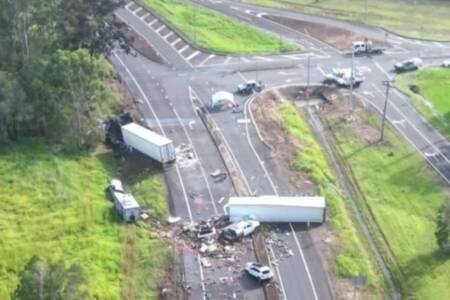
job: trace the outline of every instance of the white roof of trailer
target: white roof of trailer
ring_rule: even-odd
[[[308,197],[288,197],[266,196],[260,196],[258,197],[230,197],[228,204],[230,206],[234,205],[257,206],[282,206],[301,207],[324,208],[326,207],[325,198],[320,196]]]
[[[142,126],[135,123],[132,123],[122,126],[122,128],[127,130],[135,135],[147,140],[149,140],[153,143],[159,146],[163,146],[171,143],[173,142],[169,139],[146,128]]]
[[[136,208],[140,208],[139,204],[138,203],[135,199],[132,194],[117,192],[115,192],[114,195],[118,202],[122,205],[123,209],[129,209]]]

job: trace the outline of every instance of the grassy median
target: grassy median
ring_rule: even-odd
[[[117,176],[117,163],[109,152],[71,155],[60,152],[57,148],[38,141],[26,141],[19,143],[3,144],[0,149],[0,299],[10,299],[10,294],[18,284],[20,271],[34,254],[48,264],[63,260],[66,266],[75,263],[80,266],[88,285],[89,299],[125,299],[122,295],[132,295],[137,299],[157,299],[158,295],[157,284],[161,277],[165,266],[170,260],[172,252],[166,243],[157,237],[150,235],[151,229],[148,225],[125,225],[118,219],[110,201],[106,200],[104,189],[111,178]],[[145,190],[154,195],[153,200],[162,217],[166,211],[163,187],[161,176],[154,174],[149,177],[139,179],[136,186],[137,190]]]
[[[450,40],[450,2],[446,1],[432,0],[423,1],[389,0],[373,0],[369,1],[353,0],[263,0],[247,0],[247,2],[278,8],[284,8],[312,14],[317,14],[344,20],[361,22],[377,26],[381,26],[393,32],[410,37],[448,41]]]
[[[294,163],[296,168],[300,171],[306,173],[315,183],[320,191],[327,201],[327,208],[332,228],[338,234],[339,240],[339,247],[335,259],[335,272],[342,277],[349,278],[363,274],[368,276],[369,285],[375,293],[383,290],[384,280],[381,273],[379,272],[375,262],[370,260],[364,245],[363,239],[355,229],[355,224],[347,210],[345,197],[338,186],[338,181],[335,174],[329,166],[327,159],[309,126],[299,114],[293,104],[286,101],[281,108],[281,113],[285,127],[292,137],[299,140],[304,147],[298,151],[297,158]]]
[[[180,31],[193,43],[204,49],[229,54],[245,54],[286,52],[296,50],[298,46],[280,41],[277,37],[270,35],[239,22],[231,19],[226,16],[208,9],[180,0],[138,0],[137,2],[145,6],[155,12]]]
[[[449,98],[450,92],[450,69],[438,68],[432,69],[422,69],[417,72],[407,73],[400,75],[396,78],[396,86],[403,92],[411,98],[413,104],[422,115],[442,134],[448,139],[450,139],[450,102]]]
[[[442,183],[436,173],[429,167],[421,156],[399,134],[388,127],[385,133],[386,139],[384,143],[367,144],[367,132],[378,132],[379,121],[372,113],[362,112],[357,116],[363,120],[360,125],[352,125],[339,118],[329,118],[327,121],[337,140],[337,148],[354,177],[365,202],[369,208],[381,233],[388,245],[388,252],[384,251],[391,270],[397,283],[403,291],[405,297],[417,299],[447,299],[450,294],[450,286],[448,282],[450,275],[450,261],[439,253],[434,234],[436,227],[435,223],[439,208],[450,195],[448,187]]]

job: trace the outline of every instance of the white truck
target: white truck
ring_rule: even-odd
[[[176,157],[175,149],[172,141],[171,140],[135,123],[131,123],[121,127],[123,137],[124,141],[127,145],[152,158],[162,163],[166,163],[174,161]]]
[[[373,46],[371,42],[366,40],[367,41],[362,41],[354,42],[352,46],[352,50],[355,55],[372,55],[374,54],[379,55],[383,53],[385,49],[383,47],[379,46]]]
[[[252,219],[261,222],[267,222],[271,223],[282,222],[323,223],[325,221],[326,213],[326,206],[324,197],[289,197],[267,196],[261,196],[257,197],[230,197],[228,204],[227,204],[231,221],[248,220]]]

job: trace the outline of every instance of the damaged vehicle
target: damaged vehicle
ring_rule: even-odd
[[[200,240],[204,240],[209,239],[215,236],[216,235],[216,231],[215,228],[208,223],[202,223],[204,224],[199,224],[198,229],[197,238]]]
[[[352,75],[352,70],[349,68],[346,69],[333,69],[333,72],[326,75],[326,77],[323,81],[323,84],[328,85],[334,85],[338,87],[345,88],[351,88],[353,85],[353,88],[357,88],[361,85],[365,78],[355,72],[354,71]]]
[[[251,221],[241,221],[230,225],[225,228],[222,233],[222,237],[227,240],[230,241],[235,241],[239,240],[244,237],[251,235],[256,229],[256,228],[261,224],[257,221],[249,220]]]
[[[258,92],[262,91],[262,90],[264,87],[263,83],[261,81],[251,80],[244,83],[239,84],[237,88],[236,93],[242,95],[248,95],[252,93],[254,92],[252,91]]]
[[[114,198],[113,194],[116,192],[122,193],[126,193],[124,191],[122,182],[118,179],[112,179],[110,184],[106,189],[105,191],[109,199],[112,201]]]
[[[252,262],[248,262],[245,267],[245,270],[247,274],[261,282],[264,281],[268,281],[272,279],[273,277],[273,273],[269,267],[258,263]]]

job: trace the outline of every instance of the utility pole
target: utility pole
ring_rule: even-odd
[[[354,73],[354,49],[352,46],[351,68],[350,83],[350,89],[349,106],[349,114],[352,114],[353,110],[353,91]]]
[[[195,45],[196,43],[196,39],[197,41],[196,34],[197,36],[196,27],[196,10],[193,6],[192,17],[192,23],[193,37],[193,41]]]
[[[281,54],[282,50],[282,35],[280,30],[279,37],[279,51]]]
[[[383,113],[381,127],[380,141],[383,141],[384,136],[384,132],[386,117],[387,108],[389,96],[389,92],[391,87],[391,80],[386,80],[388,81],[383,81],[383,85],[385,85],[386,86],[385,101],[383,109]]]
[[[365,21],[367,24],[368,18],[368,9],[367,4],[368,6],[368,0],[365,0]]]

